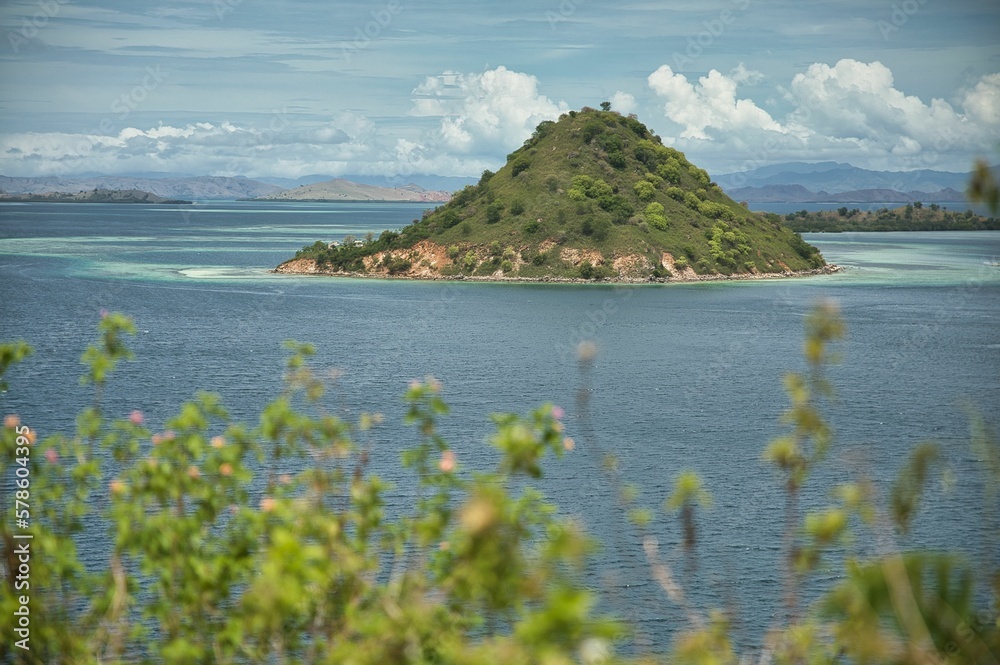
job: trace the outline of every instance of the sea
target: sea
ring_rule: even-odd
[[[488,444],[492,412],[526,413],[545,402],[561,406],[576,449],[547,463],[538,486],[565,517],[577,520],[601,544],[581,581],[600,595],[600,609],[620,616],[633,632],[624,650],[663,652],[687,624],[686,614],[655,581],[641,539],[651,536],[696,614],[718,608],[730,612],[734,641],[744,653],[761,647],[767,630],[785,621],[781,548],[785,501],[780,477],[761,459],[768,442],[788,431],[780,418],[789,405],[781,383],[788,372],[803,371],[803,322],[818,302],[835,302],[846,324],[847,338],[833,346],[840,361],[828,369],[836,395],[821,408],[836,433],[829,455],[802,491],[803,511],[835,504],[832,489],[840,483],[868,479],[884,508],[893,482],[914,446],[929,440],[939,444],[944,462],[931,473],[911,534],[903,535],[885,525],[854,524],[854,539],[837,547],[803,589],[810,602],[843,580],[842,560],[916,548],[959,550],[976,568],[1000,565],[982,507],[992,488],[970,443],[970,412],[982,413],[995,427],[1000,393],[1000,232],[805,234],[841,273],[793,279],[644,285],[487,283],[358,279],[279,275],[270,271],[304,245],[399,228],[422,215],[425,204],[202,201],[190,206],[71,204],[0,204],[0,340],[24,339],[36,353],[10,373],[0,412],[16,413],[42,436],[73,431],[75,414],[93,398],[79,383],[81,353],[94,339],[102,311],[121,311],[134,318],[138,332],[129,342],[136,358],[116,369],[104,396],[105,412],[119,418],[139,409],[157,430],[198,390],[218,393],[234,419],[249,422],[282,388],[285,339],[315,344],[314,367],[331,382],[326,406],[346,417],[379,411],[386,419],[372,434],[371,470],[394,484],[386,496],[389,516],[403,514],[414,501],[414,479],[401,469],[398,454],[418,441],[417,433],[403,424],[403,394],[412,380],[436,376],[452,412],[440,422],[463,473],[489,469],[498,461]],[[699,472],[714,501],[697,512],[698,539],[693,551],[685,551],[678,516],[661,508],[679,473]],[[638,487],[638,503],[652,510],[655,518],[643,535],[631,525],[617,497],[625,483]],[[88,567],[107,563],[107,534],[97,519],[79,544]],[[597,348],[592,365],[581,365],[576,351],[585,340]],[[608,454],[617,459],[617,472],[604,470]]]

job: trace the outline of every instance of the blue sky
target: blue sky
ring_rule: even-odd
[[[786,161],[843,161],[867,168],[965,170],[977,154],[996,162],[1000,140],[1000,3],[993,0],[776,0],[627,1],[557,0],[474,2],[435,0],[308,1],[304,0],[194,0],[167,2],[140,0],[17,0],[0,2],[0,173],[9,176],[160,173],[297,177],[310,174],[407,174],[474,175],[499,166],[541,120],[609,99],[620,112],[632,112],[693,161],[716,174]]]

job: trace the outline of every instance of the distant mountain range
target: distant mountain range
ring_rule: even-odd
[[[431,175],[387,176],[348,175],[336,178],[320,174],[308,175],[296,179],[205,176],[173,176],[157,173],[144,173],[130,176],[89,175],[70,177],[0,177],[0,194],[33,194],[89,192],[95,190],[137,190],[170,199],[216,199],[335,200],[446,201],[449,194],[478,181],[478,177],[460,177]],[[719,175],[714,179],[733,199],[750,203],[862,203],[965,202],[965,190],[971,174],[929,170],[907,171],[872,171],[837,162],[793,162],[764,166],[750,171]]]
[[[10,177],[0,175],[0,194],[15,195],[40,195],[56,193],[74,193],[101,190],[141,191],[170,199],[250,199],[273,198],[280,200],[330,200],[447,201],[451,193],[479,179],[442,176],[385,177],[377,176],[352,176],[337,179],[321,175],[307,176],[295,180],[278,178],[258,179],[212,176],[159,177],[160,174],[144,174],[140,176],[111,176],[93,175],[73,177]],[[289,195],[273,196],[291,191]]]
[[[766,166],[745,172],[725,174],[717,177],[716,181],[735,200],[760,203],[786,202],[819,203],[839,202],[844,203],[906,203],[920,201],[951,202],[966,202],[965,190],[972,174],[929,170],[905,171],[873,171],[835,162],[806,163],[795,162]]]
[[[815,192],[797,184],[788,185],[769,185],[761,187],[748,187],[726,190],[727,194],[737,200],[753,203],[910,203],[919,201],[936,202],[966,202],[968,197],[962,192],[949,188],[933,192],[914,191],[902,192],[890,189],[869,189],[855,190],[837,193],[830,193],[824,190]]]
[[[154,178],[118,176],[62,177],[14,177],[0,176],[0,193],[14,194],[76,193],[97,190],[137,190],[170,199],[220,199],[259,198],[284,189],[275,185],[242,177],[228,177],[206,176],[175,178]]]
[[[310,184],[273,193],[260,198],[265,200],[322,201],[379,201],[446,202],[452,197],[449,191],[430,191],[412,183],[401,187],[384,187],[362,184],[343,179],[333,179],[328,181]]]
[[[83,191],[75,193],[52,192],[33,194],[16,194],[0,193],[0,202],[36,202],[59,203],[113,203],[136,204],[192,204],[190,200],[170,199],[136,189],[122,190],[95,189],[90,191]]]
[[[285,188],[291,188],[338,179],[345,180],[359,184],[390,188],[396,188],[415,185],[426,190],[455,192],[470,184],[476,184],[480,176],[470,177],[462,177],[419,174],[403,176],[340,175],[340,176],[313,174],[294,179],[284,178],[260,177],[258,180]]]

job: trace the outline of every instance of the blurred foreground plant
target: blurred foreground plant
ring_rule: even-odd
[[[367,434],[382,418],[368,413],[351,423],[322,410],[323,384],[308,367],[312,346],[290,342],[285,391],[264,408],[255,427],[232,422],[215,394],[199,394],[158,432],[146,430],[141,412],[108,420],[100,401],[107,374],[131,355],[123,341],[135,328],[127,317],[110,313],[100,323],[101,340],[84,353],[85,382],[94,385],[94,405],[81,414],[75,435],[37,439],[13,414],[5,419],[0,439],[0,487],[7,491],[18,467],[29,469],[32,510],[31,528],[22,529],[9,517],[0,524],[0,660],[21,663],[457,663],[632,663],[614,655],[613,644],[625,635],[625,625],[594,615],[595,593],[582,582],[582,567],[594,545],[574,521],[563,519],[527,481],[542,477],[544,457],[574,448],[564,431],[562,409],[546,404],[526,417],[499,413],[490,442],[500,455],[494,472],[468,474],[437,428],[448,409],[436,379],[410,384],[406,422],[417,428],[419,444],[403,454],[402,465],[415,473],[417,490],[411,513],[387,516],[383,500],[390,486],[368,470]],[[830,344],[844,335],[837,310],[823,305],[807,318],[806,373],[785,379],[792,405],[784,418],[792,432],[770,444],[764,455],[781,474],[789,501],[786,530],[789,614],[767,637],[767,659],[785,663],[997,663],[1000,641],[996,612],[1000,575],[987,561],[975,568],[953,554],[889,552],[867,561],[848,556],[842,578],[819,604],[799,616],[798,582],[818,569],[825,550],[847,541],[854,518],[877,535],[888,528],[904,533],[918,512],[920,494],[939,459],[935,447],[923,445],[904,469],[885,512],[865,479],[835,488],[836,505],[799,517],[796,500],[833,443],[832,430],[820,413],[819,398],[833,394],[824,374]],[[737,663],[726,612],[691,609],[651,537],[643,538],[651,575],[686,612],[690,624],[680,629],[667,662],[712,664]],[[685,545],[692,554],[696,544],[695,508],[712,500],[695,473],[682,472],[664,509],[679,512]],[[974,449],[988,473],[986,507],[994,516],[1000,479],[1000,445],[981,417],[973,416]],[[105,524],[112,538],[110,559],[100,572],[86,571],[75,547],[85,525]],[[31,533],[30,590],[18,590],[17,534]],[[30,650],[14,646],[21,596],[29,597]],[[625,487],[621,502],[642,534],[653,513],[632,507],[638,490]],[[0,345],[0,377],[30,352],[26,344]],[[5,490],[0,500],[13,507],[13,497]],[[981,603],[990,593],[992,610]]]
[[[463,476],[460,462],[437,432],[437,419],[447,412],[436,379],[413,383],[406,394],[408,422],[418,427],[420,444],[403,454],[403,465],[415,471],[420,491],[412,513],[387,520],[382,506],[387,484],[367,470],[368,451],[355,440],[381,419],[364,413],[355,424],[322,412],[323,385],[307,366],[312,346],[290,343],[286,391],[264,408],[256,428],[231,422],[217,395],[199,394],[156,434],[144,429],[142,413],[109,421],[99,401],[108,372],[130,355],[122,339],[135,330],[128,318],[112,313],[101,320],[101,340],[84,353],[85,382],[95,386],[95,404],[80,416],[77,435],[39,441],[13,416],[7,416],[0,441],[0,473],[6,483],[21,458],[29,470],[33,511],[30,529],[14,528],[13,519],[0,523],[4,562],[0,604],[0,660],[22,663],[104,663],[145,661],[169,663],[384,663],[413,662],[495,663],[573,662],[581,654],[606,654],[620,630],[615,623],[593,616],[594,594],[579,584],[579,571],[592,545],[575,523],[557,517],[555,509],[519,478],[541,478],[543,457],[565,449],[561,410],[546,404],[527,417],[497,414],[492,442],[501,455],[496,472]],[[73,539],[100,515],[106,519],[114,542],[104,573],[86,573]],[[14,533],[31,535],[30,590],[15,589],[18,566]],[[30,637],[24,650],[13,644],[20,596],[29,596]],[[20,343],[0,347],[0,375],[31,351]],[[264,496],[254,497],[254,469],[267,468]],[[13,507],[13,497],[4,492],[0,500]]]

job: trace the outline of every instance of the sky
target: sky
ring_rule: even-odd
[[[623,0],[506,0],[502,2],[443,0],[0,0],[0,174],[11,176],[115,174],[235,175],[294,178],[314,174],[473,176],[500,167],[541,121],[557,119],[565,111],[610,101],[615,111],[632,113],[693,162],[716,175],[790,161],[837,161],[877,170],[968,170],[974,158],[1000,159],[1000,0]]]

